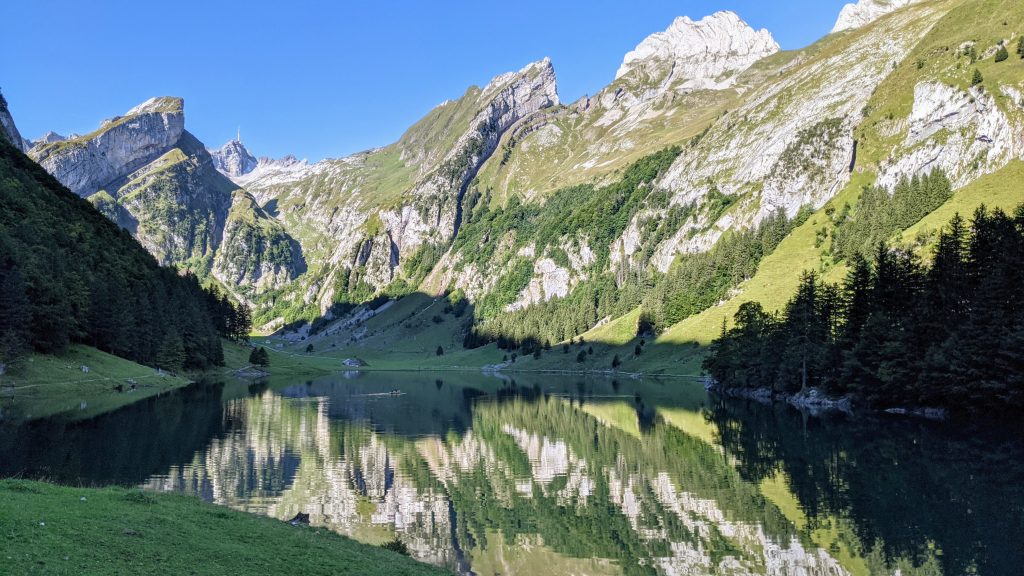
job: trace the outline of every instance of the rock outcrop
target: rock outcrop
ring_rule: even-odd
[[[844,5],[831,32],[834,33],[851,29],[859,28],[891,12],[920,0],[860,0],[856,3],[849,3]]]
[[[32,148],[29,155],[72,191],[85,198],[114,180],[153,161],[171,149],[184,132],[184,104],[181,98],[161,97],[151,99],[128,111],[125,115],[105,121],[97,131],[75,139],[39,144]]]
[[[53,131],[47,131],[43,136],[36,140],[32,142],[33,147],[34,146],[64,141],[69,139],[69,137],[64,136]]]
[[[973,87],[966,91],[938,82],[921,82],[915,86],[913,107],[907,122],[908,127],[903,145],[882,168],[878,184],[891,189],[902,179],[940,169],[949,175],[955,187],[961,187],[976,178],[999,169],[1015,158],[1024,158],[1024,134],[1014,126],[997,104],[995,98],[980,87]]]
[[[556,77],[549,59],[533,62],[520,70],[496,76],[484,88],[471,87],[462,98],[438,105],[394,144],[336,160],[326,160],[310,165],[292,158],[281,161],[261,160],[253,171],[236,179],[262,204],[273,203],[283,219],[301,221],[305,238],[313,238],[320,252],[314,256],[307,251],[311,266],[321,269],[324,282],[311,281],[304,291],[314,290],[314,294],[295,294],[303,300],[329,303],[335,283],[328,282],[339,268],[353,271],[344,275],[374,288],[382,288],[395,278],[403,262],[427,244],[443,245],[453,238],[461,224],[461,202],[468,183],[475,177],[483,163],[493,156],[503,135],[516,124],[558,104]]]
[[[470,129],[459,137],[453,148],[444,158],[439,167],[414,186],[408,194],[413,200],[413,205],[380,214],[387,234],[400,253],[410,254],[431,236],[442,242],[447,242],[456,234],[461,222],[459,207],[466,185],[495,150],[502,135],[516,122],[543,109],[559,104],[554,70],[548,58],[519,70],[495,77],[483,90],[479,98],[486,103],[470,122]]]
[[[258,160],[246,148],[238,138],[225,143],[220,149],[210,151],[215,167],[223,174],[232,179],[240,177],[250,173],[257,168]]]
[[[690,90],[703,89],[720,89],[731,85],[735,80],[736,74],[746,69],[753,63],[779,51],[779,46],[768,30],[755,31],[733,12],[718,12],[695,22],[687,17],[676,18],[666,31],[656,33],[646,38],[632,51],[626,54],[616,74],[616,80],[632,72],[662,79],[662,83],[669,84],[678,78],[682,80],[681,88]]]
[[[220,245],[235,186],[215,170],[212,159],[203,145],[188,132],[184,132],[172,148],[154,160],[104,185],[104,191],[98,195],[109,194],[124,212],[117,221],[132,232],[140,242],[163,264],[181,264],[191,259],[211,256]],[[95,203],[96,194],[89,197]]]
[[[236,139],[212,155],[201,142],[184,129],[183,101],[179,98],[163,97],[150,99],[121,116],[104,122],[99,129],[89,135],[67,138],[50,131],[29,151],[33,158],[71,190],[90,200],[100,211],[126,229],[163,264],[184,266],[202,272],[210,271],[243,298],[290,282],[306,269],[300,246],[257,203],[220,171],[241,177],[255,169],[258,161]]]
[[[28,151],[29,143],[21,135],[16,126],[10,113],[6,99],[0,93],[0,134],[20,150],[24,152]]]
[[[844,38],[827,37],[824,41],[836,43],[836,48],[815,58],[798,58],[769,83],[748,94],[746,102],[716,121],[698,144],[682,153],[658,185],[673,191],[673,205],[703,204],[706,198],[717,193],[732,197],[737,207],[723,214],[708,214],[702,224],[704,231],[682,229],[658,247],[653,264],[660,270],[666,270],[677,253],[708,250],[725,230],[750,227],[780,210],[792,218],[802,206],[820,207],[848,183],[854,156],[853,128],[858,124],[875,88],[893,72],[893,62],[902,59],[944,13],[924,8],[899,14],[873,25],[870,33]]]

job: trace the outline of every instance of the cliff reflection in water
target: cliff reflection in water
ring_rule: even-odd
[[[216,503],[284,519],[305,511],[314,523],[372,544],[399,537],[418,559],[475,574],[895,574],[1015,574],[1024,561],[1024,451],[1019,432],[959,423],[937,424],[896,417],[818,418],[784,407],[710,399],[699,386],[680,382],[541,379],[519,383],[469,374],[434,377],[374,374],[359,378],[336,378],[283,387],[258,384],[199,385],[86,420],[55,418],[0,427],[0,475],[37,476],[73,483],[132,484],[193,494]]]
[[[840,574],[876,572],[929,573],[1000,572],[1021,555],[1011,539],[1020,536],[1020,483],[983,484],[992,475],[978,469],[969,483],[955,466],[935,478],[931,473],[952,464],[942,435],[914,422],[862,423],[809,419],[793,411],[734,403],[674,406],[656,400],[669,390],[637,391],[606,382],[528,387],[502,384],[491,392],[440,382],[409,382],[403,389],[418,388],[414,395],[380,395],[383,387],[362,381],[309,384],[231,401],[224,407],[229,429],[188,461],[146,481],[148,487],[194,493],[217,503],[285,519],[306,511],[314,522],[366,542],[382,542],[398,535],[419,559],[465,572],[492,573]],[[980,513],[974,531],[964,522]]]

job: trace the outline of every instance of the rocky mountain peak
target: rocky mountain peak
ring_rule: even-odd
[[[35,145],[42,144],[46,144],[50,143],[63,141],[69,138],[53,131],[48,131],[39,138],[32,143]]]
[[[216,169],[229,178],[236,178],[252,172],[258,164],[258,160],[249,152],[240,139],[236,138],[226,143],[219,149],[210,151]]]
[[[764,29],[756,31],[733,12],[723,11],[708,16],[696,22],[685,16],[676,18],[667,30],[650,35],[626,55],[616,75],[616,80],[635,70],[641,70],[655,77],[662,77],[667,69],[669,77],[682,79],[684,88],[694,89],[727,87],[736,73],[744,70],[755,62],[780,50],[771,33]]]
[[[156,97],[148,100],[130,110],[124,115],[104,121],[96,131],[84,136],[49,142],[38,142],[29,152],[30,156],[71,190],[82,196],[88,196],[108,183],[145,165],[171,149],[185,133],[184,124],[183,99],[175,97]]]
[[[541,60],[529,63],[517,72],[508,72],[494,77],[483,90],[484,95],[504,89],[519,79],[531,79],[531,90],[544,92],[550,101],[550,105],[555,105],[559,103],[557,91],[557,79],[550,58],[546,57]]]
[[[848,3],[842,8],[836,23],[831,32],[833,33],[861,27],[891,12],[921,0],[859,0],[856,4]]]
[[[138,105],[127,112],[124,116],[132,116],[150,113],[183,113],[184,109],[184,103],[183,98],[177,97],[165,97],[153,97]]]

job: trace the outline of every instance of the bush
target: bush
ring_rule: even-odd
[[[251,352],[249,358],[249,363],[253,365],[264,367],[269,366],[269,357],[267,351],[262,347],[256,347]]]
[[[405,556],[411,556],[407,546],[402,541],[395,537],[395,539],[380,545],[383,548],[392,551]]]
[[[1005,46],[1000,46],[1000,47],[995,56],[995,62],[1003,62],[1009,58],[1009,54]]]

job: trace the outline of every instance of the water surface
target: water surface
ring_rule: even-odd
[[[1024,558],[1024,445],[1010,427],[934,423],[898,417],[813,417],[785,407],[709,398],[697,383],[557,377],[502,379],[472,374],[348,374],[288,385],[257,383],[200,384],[81,422],[66,416],[0,426],[0,475],[39,476],[72,483],[125,484],[192,494],[221,505],[284,519],[305,511],[314,523],[371,544],[401,538],[416,558],[468,574],[892,574],[1019,574]]]

